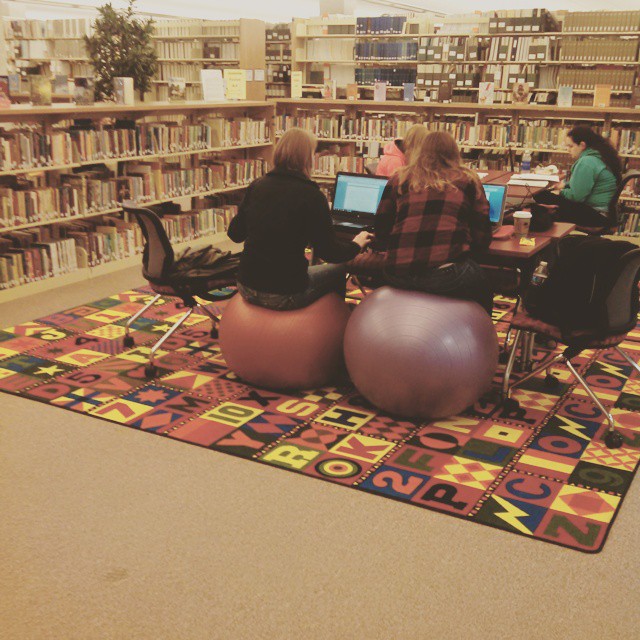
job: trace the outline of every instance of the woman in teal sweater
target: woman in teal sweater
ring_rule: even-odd
[[[609,207],[621,180],[621,161],[618,154],[609,141],[586,126],[576,126],[568,133],[566,142],[569,153],[574,160],[567,183],[561,184],[559,195],[545,190],[533,197],[537,203],[559,206],[554,220],[569,222],[588,228],[604,228],[612,226],[613,222],[608,219]]]

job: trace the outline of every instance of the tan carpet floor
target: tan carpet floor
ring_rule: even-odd
[[[54,640],[321,639],[469,639],[575,640],[638,638],[640,481],[633,484],[602,553],[588,555],[454,519],[447,516],[144,433],[27,400],[0,394],[0,640]],[[143,284],[136,269],[0,306],[0,324],[7,326]]]

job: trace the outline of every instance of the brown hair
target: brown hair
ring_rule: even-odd
[[[275,168],[300,172],[310,177],[313,163],[313,155],[317,146],[317,139],[312,133],[300,128],[291,128],[285,132],[277,144],[275,148],[273,160]]]
[[[421,141],[417,143],[407,159],[409,164],[398,171],[400,185],[408,183],[409,191],[421,191],[432,188],[438,191],[444,191],[453,184],[454,180],[465,175],[478,182],[477,175],[463,165],[459,149],[455,140],[451,134],[445,131],[434,131],[427,134]]]

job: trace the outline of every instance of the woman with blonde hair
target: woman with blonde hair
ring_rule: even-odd
[[[250,303],[276,310],[287,310],[305,307],[331,291],[344,295],[346,284],[346,268],[340,264],[328,264],[309,266],[305,253],[306,246],[313,246],[316,256],[330,263],[342,263],[351,259],[370,243],[371,234],[362,231],[349,243],[335,239],[327,200],[310,176],[317,139],[310,133],[297,127],[285,132],[276,146],[274,154],[274,169],[255,181],[248,187],[245,197],[229,227],[228,235],[232,241],[245,243],[240,262],[238,281],[239,292]]]
[[[419,146],[428,133],[428,129],[423,125],[419,124],[414,124],[406,133],[403,139],[397,139],[386,144],[383,150],[383,155],[380,160],[375,171],[376,175],[391,177],[397,171],[406,165],[413,149]]]
[[[463,165],[455,139],[448,132],[437,131],[428,134],[414,150],[407,165],[392,176],[383,194],[376,217],[376,242],[385,246],[387,251],[384,263],[385,280],[392,286],[476,301],[491,313],[493,302],[491,289],[485,275],[474,259],[475,255],[487,249],[491,240],[491,227],[489,219],[489,205],[477,175]]]

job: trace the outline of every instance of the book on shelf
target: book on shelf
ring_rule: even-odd
[[[92,105],[95,101],[95,86],[94,79],[88,76],[74,77],[74,96],[73,94],[74,102],[78,105]]]
[[[168,98],[170,102],[182,102],[186,100],[186,82],[184,78],[180,77],[170,77],[168,84]]]
[[[70,95],[69,86],[69,80],[67,74],[55,74],[53,82],[53,95]]]
[[[247,71],[242,69],[224,69],[223,73],[225,88],[225,95],[228,100],[246,100],[247,76]]]
[[[479,104],[484,104],[488,105],[494,103],[495,93],[495,84],[492,82],[481,82],[479,85],[478,100]]]
[[[530,98],[530,88],[528,82],[518,81],[512,84],[511,97],[512,103],[528,103]]]
[[[408,102],[413,102],[415,99],[415,83],[403,83],[403,101]]]
[[[386,101],[387,91],[387,82],[374,82],[374,95],[373,97],[374,101]]]
[[[630,106],[636,109],[640,109],[640,85],[636,85],[632,87],[632,92]]]
[[[610,106],[611,102],[612,84],[599,84],[595,86],[593,102],[593,107],[605,108]]]
[[[30,78],[30,100],[33,105],[52,105],[52,84],[50,78],[43,75],[32,75]]]
[[[354,100],[354,101],[358,99],[358,88],[357,84],[353,83],[346,84],[346,99],[350,100]]]
[[[294,99],[298,99],[302,98],[302,71],[291,71],[291,97]]]
[[[322,91],[322,95],[323,99],[328,100],[336,99],[337,91],[337,82],[334,80],[325,80]]]
[[[451,102],[452,96],[452,85],[450,81],[446,80],[440,83],[437,90],[437,101],[443,103]]]
[[[562,107],[571,107],[573,103],[573,87],[565,85],[558,88],[557,106]]]
[[[129,105],[135,104],[134,85],[134,81],[132,77],[114,77],[113,80],[114,95],[116,104]]]
[[[11,106],[9,86],[9,78],[5,75],[0,75],[0,107],[9,107]]]

